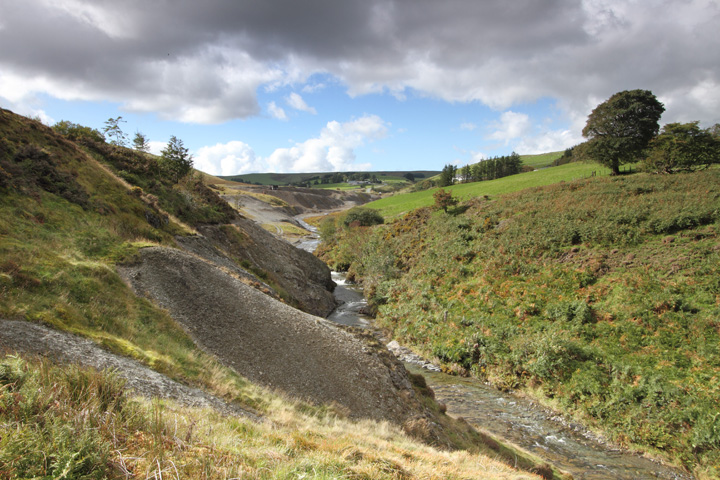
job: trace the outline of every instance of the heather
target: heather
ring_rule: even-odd
[[[718,237],[720,210],[720,171],[712,170],[672,176],[642,174],[579,180],[492,197],[476,197],[445,211],[428,207],[415,210],[390,224],[376,227],[323,227],[326,236],[322,254],[331,265],[348,269],[349,275],[363,282],[366,293],[377,312],[378,324],[418,351],[443,363],[448,371],[480,377],[503,389],[523,390],[605,432],[613,441],[671,458],[698,472],[717,477],[720,460],[720,376],[719,325],[720,311],[720,244]]]

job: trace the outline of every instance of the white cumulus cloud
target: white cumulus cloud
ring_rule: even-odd
[[[507,144],[510,140],[519,138],[525,135],[529,132],[531,126],[530,117],[526,114],[507,111],[501,114],[499,122],[494,124],[495,131],[488,136],[491,139],[503,141]]]
[[[194,156],[194,165],[196,169],[214,175],[223,175],[227,176],[242,173],[263,171],[265,167],[264,163],[256,157],[255,153],[249,145],[240,141],[232,141],[224,144],[217,144],[213,146],[208,146],[198,149]]]
[[[302,97],[302,96],[294,92],[293,92],[285,98],[288,105],[297,110],[302,111],[313,114],[317,114],[316,109],[308,105]]]
[[[388,125],[379,116],[367,115],[360,118],[343,123],[336,121],[328,122],[318,136],[298,143],[289,148],[278,148],[267,157],[258,156],[250,145],[240,141],[234,141],[203,147],[194,152],[194,164],[195,168],[209,174],[226,176],[257,172],[309,172],[358,171],[369,170],[373,166],[369,163],[356,163],[355,150],[369,143],[383,138],[387,135]]]
[[[281,172],[307,172],[365,170],[371,169],[371,165],[367,163],[361,164],[356,163],[355,149],[375,140],[381,139],[387,135],[387,125],[380,117],[373,115],[367,115],[358,119],[343,123],[331,121],[322,130],[318,137],[309,139],[290,148],[281,148],[274,151],[267,159],[270,170]]]
[[[287,121],[288,117],[286,113],[283,108],[278,106],[274,101],[270,101],[268,105],[268,111],[272,117],[283,121]]]

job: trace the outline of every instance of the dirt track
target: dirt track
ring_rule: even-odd
[[[0,353],[26,353],[44,356],[64,362],[73,363],[102,370],[107,369],[114,370],[118,375],[126,380],[126,386],[137,394],[150,398],[166,398],[175,400],[184,405],[198,407],[211,407],[225,414],[243,415],[259,420],[258,416],[206,393],[201,390],[183,385],[129,358],[110,353],[91,341],[72,334],[24,321],[12,321],[0,319]]]

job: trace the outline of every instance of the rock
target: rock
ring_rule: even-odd
[[[197,228],[202,236],[178,237],[177,241],[183,248],[225,268],[238,269],[237,263],[249,265],[254,271],[265,276],[257,281],[270,284],[279,297],[288,298],[290,303],[308,313],[325,317],[337,306],[332,293],[335,286],[329,268],[315,256],[276,237],[251,220],[240,218],[232,225],[210,225]]]
[[[431,371],[440,372],[442,369],[416,354],[409,349],[400,345],[397,341],[393,340],[386,345],[389,351],[393,353],[400,361],[412,364]]]

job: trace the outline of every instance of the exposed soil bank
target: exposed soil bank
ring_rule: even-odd
[[[214,266],[184,252],[166,248],[149,248],[141,251],[141,259],[136,265],[121,267],[121,272],[137,293],[153,300],[166,309],[189,333],[200,347],[215,355],[221,361],[252,381],[316,403],[340,405],[350,416],[391,421],[400,425],[423,412],[403,366],[384,348],[327,321],[292,308],[267,296]]]

